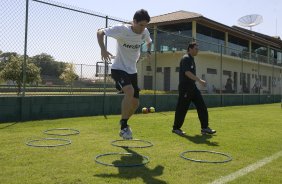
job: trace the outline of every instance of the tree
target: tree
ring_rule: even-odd
[[[0,51],[1,56],[0,54],[0,56],[3,57],[8,57],[13,56],[17,57],[20,55],[15,52],[4,52]]]
[[[69,84],[69,86],[72,92],[73,82],[78,79],[78,75],[75,73],[74,69],[74,65],[69,63],[65,65],[67,66],[66,67],[62,74],[60,75],[60,79],[62,79],[68,86]]]
[[[16,57],[12,55],[11,55],[8,60],[9,60],[6,64],[3,69],[0,73],[0,78],[4,79],[5,81],[9,80],[13,81],[16,85],[18,90],[17,94],[19,95],[21,91],[21,89],[23,85],[23,72],[22,68],[23,64],[23,57]],[[28,63],[27,61],[26,70],[26,83],[40,82],[41,81],[40,74],[40,69],[32,63]]]
[[[0,74],[0,83],[1,85],[4,81],[5,82],[1,76]]]
[[[52,76],[56,78],[59,78],[60,74],[64,71],[65,65],[65,63],[61,62],[56,62],[52,56],[45,53],[42,53],[42,54],[34,56],[31,59],[32,63],[33,63],[37,66],[41,68],[41,75],[46,76]]]
[[[0,55],[0,57],[2,62],[0,64],[0,70],[3,69],[7,62],[8,62],[10,57],[12,56],[16,57],[20,57],[20,55],[19,55],[15,52],[4,52],[4,54],[1,50]]]

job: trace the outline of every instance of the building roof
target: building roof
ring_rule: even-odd
[[[260,33],[250,30],[236,26],[232,26],[232,28],[245,32],[249,34],[264,38],[265,39],[273,42],[277,42],[276,43],[281,45],[282,47],[282,41],[280,37],[278,36],[270,36]]]
[[[150,24],[165,23],[177,21],[182,20],[192,19],[200,17],[202,17],[202,15],[197,13],[191,12],[181,10],[179,11],[173,12],[157,16],[151,17],[151,19]]]

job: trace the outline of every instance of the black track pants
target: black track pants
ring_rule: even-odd
[[[208,126],[208,113],[207,108],[204,101],[200,91],[196,88],[191,92],[183,91],[179,91],[179,95],[175,113],[175,117],[174,122],[173,129],[180,129],[182,126],[184,122],[185,117],[188,111],[189,107],[192,101],[196,107],[199,119],[201,124],[201,128],[207,128]]]

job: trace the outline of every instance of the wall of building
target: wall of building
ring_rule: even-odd
[[[225,74],[230,71],[233,84],[234,93],[243,93],[243,79],[245,79],[248,93],[254,93],[252,89],[256,81],[258,76],[261,76],[261,80],[266,77],[266,84],[262,85],[261,93],[270,94],[280,94],[281,88],[280,90],[281,81],[277,80],[281,77],[281,68],[270,64],[262,63],[258,63],[253,61],[226,55],[220,55],[220,54],[208,51],[201,51],[195,58],[197,72],[197,76],[206,80],[208,84],[207,87],[198,86],[200,90],[212,93],[216,88],[216,91],[224,91],[226,82],[229,75]],[[155,59],[153,54],[150,62],[145,58],[137,64],[138,72],[138,78],[139,86],[142,90],[144,86],[144,75],[150,75],[153,79],[153,89],[160,90],[164,90],[164,67],[171,67],[170,80],[170,91],[177,90],[179,73],[175,71],[179,64],[180,60],[185,53],[186,52],[171,52],[157,53],[157,67],[162,67],[162,72],[155,72]],[[213,74],[207,72],[208,69],[213,69],[217,72]],[[146,71],[146,67],[150,65],[151,67],[151,71]],[[156,76],[156,86],[155,83],[155,74]],[[235,84],[234,81],[238,81]]]
[[[185,52],[177,52],[171,53],[165,52],[163,53],[158,53],[156,59],[157,63],[155,65],[155,60],[154,53],[151,57],[150,61],[146,58],[144,58],[138,62],[137,66],[138,74],[138,84],[141,89],[144,89],[144,76],[146,75],[153,76],[153,88],[151,89],[154,89],[155,84],[156,86],[156,90],[164,90],[164,68],[169,66],[170,70],[170,90],[177,90],[178,86],[178,81],[179,75],[178,77],[178,72],[176,72],[176,68],[179,67],[179,63],[184,53]],[[159,67],[163,68],[162,69],[162,72],[156,72],[155,74],[155,69]],[[147,71],[147,66],[151,66],[151,71]],[[154,77],[156,74],[156,85],[155,82]]]

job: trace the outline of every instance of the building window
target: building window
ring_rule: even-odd
[[[208,68],[207,69],[207,74],[217,74],[217,70],[216,69]]]
[[[263,56],[267,56],[267,48],[266,47],[259,44],[253,43],[252,44],[252,52]]]
[[[267,76],[262,76],[262,86],[265,87],[267,86]]]
[[[249,53],[248,55],[249,49],[249,45],[248,40],[246,40],[236,37],[232,35],[228,35],[228,46],[227,51],[226,49],[228,55],[241,57],[245,58],[249,58]]]
[[[156,72],[161,73],[162,71],[162,67],[157,67],[157,68]]]
[[[197,24],[197,33],[199,33],[199,34],[207,36],[212,40],[213,37],[214,41],[216,40],[220,40],[224,41],[225,39],[225,33],[221,31],[213,29],[209,27],[203,26],[205,25]]]
[[[168,25],[158,26],[159,29],[162,30],[173,33],[180,34],[188,36],[192,36],[192,22],[187,22],[189,23],[181,23],[170,25]]]
[[[151,66],[146,66],[146,71],[152,71],[152,70]]]
[[[282,63],[282,52],[277,52],[277,63],[280,63],[278,64]]]
[[[224,45],[225,43],[225,33],[221,31],[199,24],[197,24],[197,31],[196,36],[198,40],[197,41],[200,47],[200,50],[203,51],[210,51],[214,52],[219,53],[221,49],[221,46],[219,45]]]
[[[179,72],[180,67],[176,67],[176,68],[175,72]]]
[[[240,85],[243,85],[243,81],[247,82],[246,81],[246,73],[241,73],[240,71]]]
[[[162,52],[173,51],[171,52],[186,50],[187,48],[187,43],[191,42],[192,32],[192,24],[191,22],[189,23],[182,23],[170,25],[159,26],[158,33],[157,31],[158,36],[157,43],[156,42],[157,47],[156,50]]]
[[[230,76],[231,76],[231,71],[229,71],[223,70],[223,75]]]

